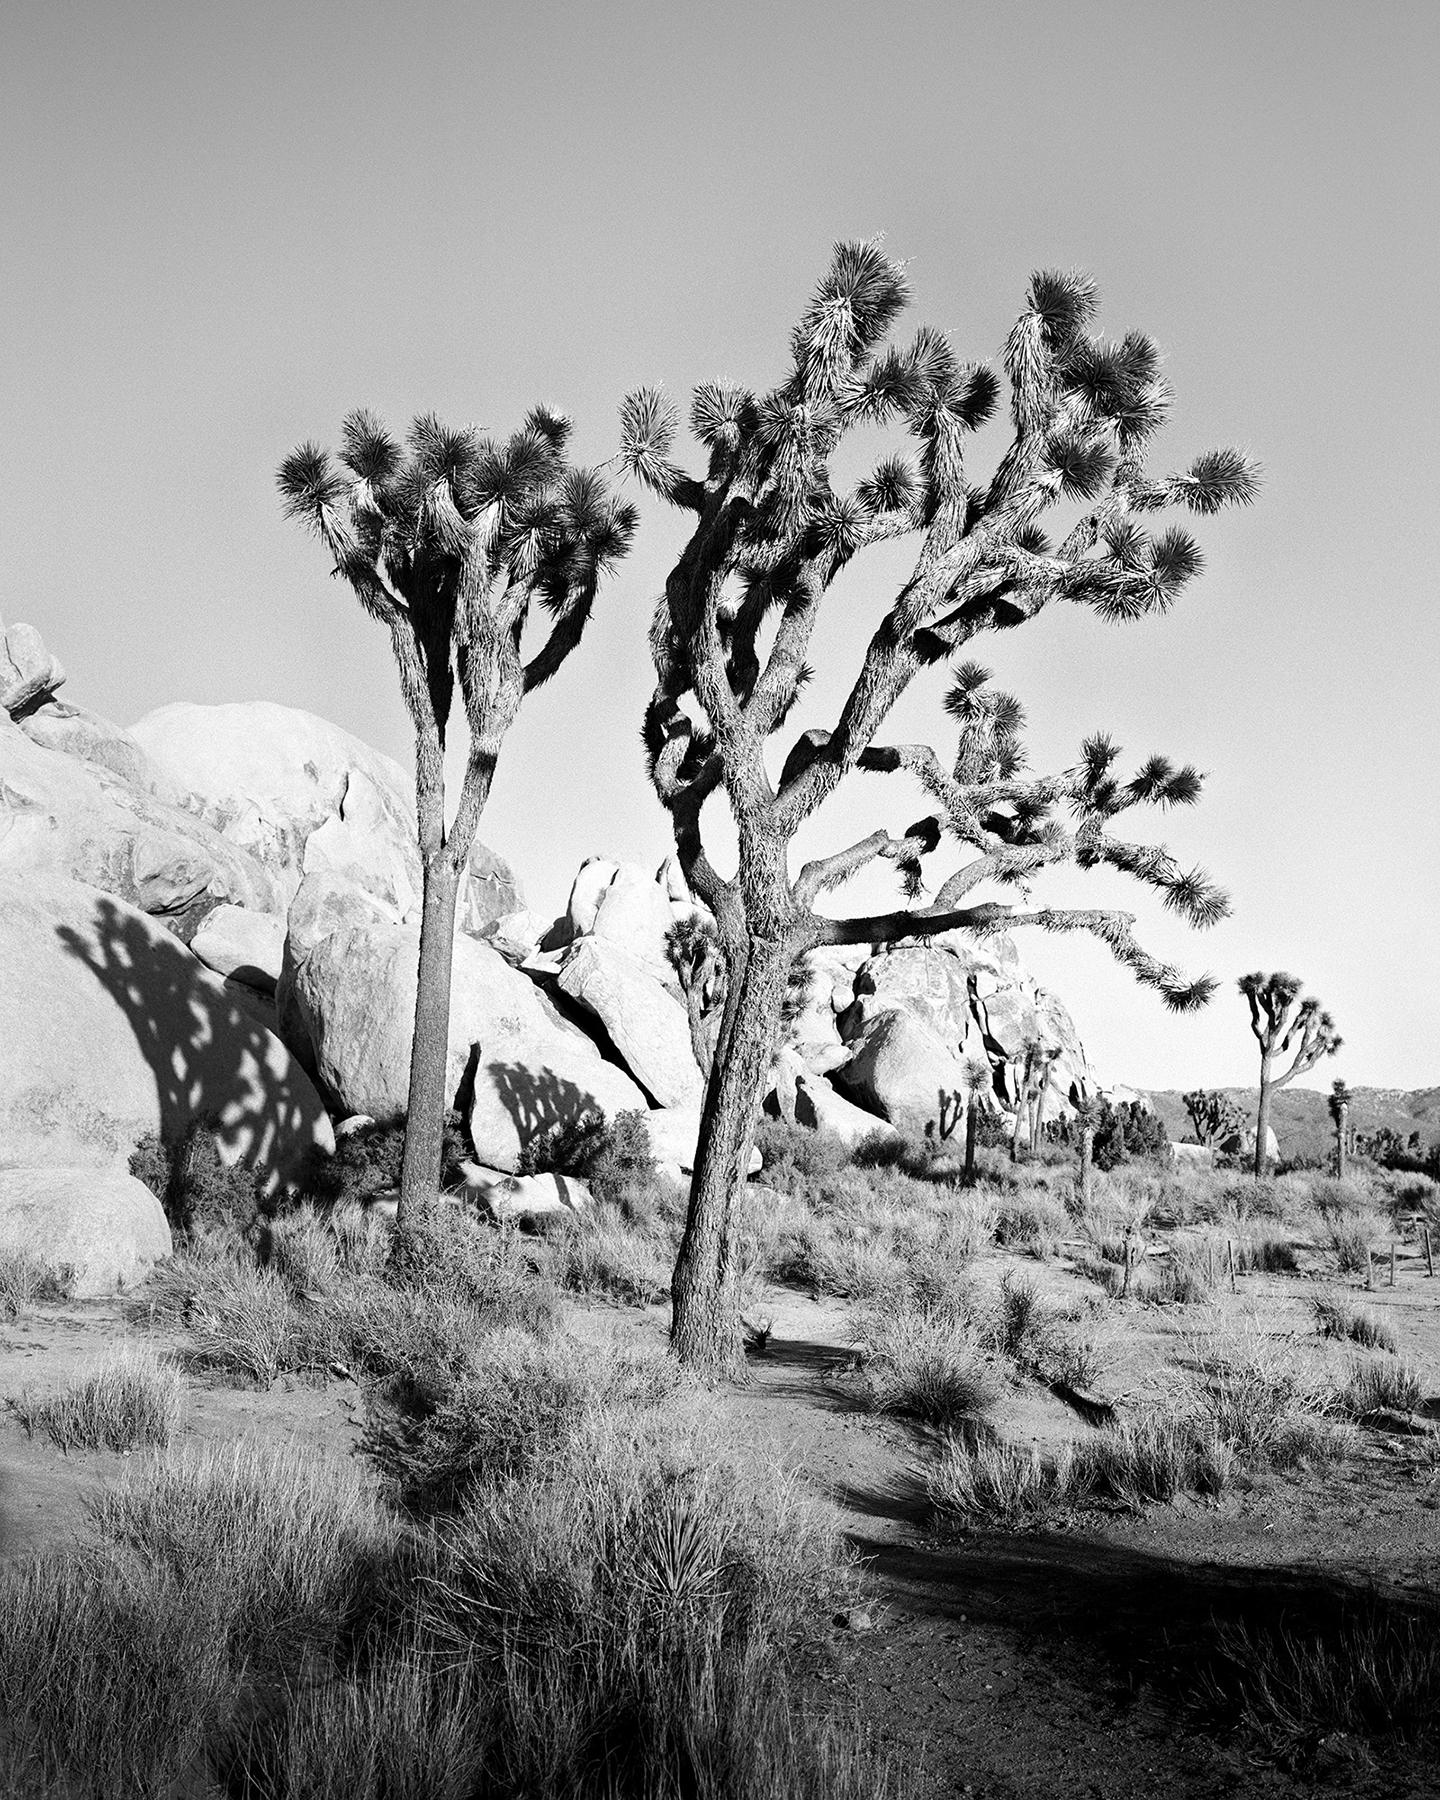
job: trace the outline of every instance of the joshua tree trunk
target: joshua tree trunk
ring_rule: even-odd
[[[1038,1157],[1042,1133],[1044,1106],[1048,1094],[1050,1081],[1050,1071],[1048,1063],[1032,1103],[1030,1137],[1030,1148],[1032,1157]]]
[[[1337,1178],[1342,1181],[1346,1179],[1347,1171],[1347,1142],[1348,1106],[1343,1104],[1339,1108],[1336,1123],[1337,1153]]]
[[[1257,1113],[1256,1132],[1253,1172],[1257,1180],[1264,1177],[1267,1158],[1266,1146],[1268,1135],[1272,1081],[1270,1057],[1262,1055]]]
[[[1093,1198],[1093,1148],[1095,1133],[1094,1121],[1082,1119],[1079,1129],[1079,1207],[1082,1218],[1090,1209]]]
[[[793,951],[785,941],[751,938],[747,949],[732,950],[732,971],[702,1111],[689,1214],[672,1281],[672,1344],[683,1362],[703,1375],[720,1380],[743,1373],[743,1344],[739,1316],[737,1271],[733,1255],[735,1206],[745,1183],[766,1072],[771,1064]]]
[[[443,850],[424,870],[416,1010],[411,1055],[407,1118],[398,1218],[403,1222],[435,1201],[440,1188],[446,1099],[449,1023],[454,930],[460,876]]]
[[[1009,1153],[1010,1160],[1013,1164],[1018,1161],[1020,1144],[1023,1136],[1027,1094],[1025,1081],[1021,1078],[1017,1085],[1014,1122],[1010,1140]]]
[[[970,1186],[974,1184],[976,1177],[975,1170],[979,1107],[977,1094],[971,1093],[968,1100],[966,1119],[964,1159],[962,1178],[963,1185]]]

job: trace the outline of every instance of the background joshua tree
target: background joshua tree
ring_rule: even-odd
[[[961,1064],[960,1077],[966,1104],[965,1144],[962,1183],[967,1186],[973,1185],[976,1179],[976,1152],[978,1128],[982,1097],[993,1101],[994,1086],[992,1068],[987,1058],[975,1052],[965,1057]]]
[[[1182,1097],[1198,1142],[1207,1146],[1242,1130],[1245,1122],[1242,1110],[1234,1100],[1220,1091],[1197,1089]]]
[[[1236,985],[1249,1003],[1251,1027],[1262,1049],[1253,1174],[1258,1178],[1264,1175],[1271,1094],[1342,1047],[1332,1017],[1314,997],[1301,998],[1302,981],[1288,973],[1252,973],[1241,977]],[[1293,1045],[1294,1057],[1289,1068],[1279,1075],[1273,1074],[1274,1057],[1289,1055]]]
[[[1080,1099],[1075,1105],[1075,1125],[1078,1169],[1077,1178],[1077,1216],[1083,1219],[1093,1203],[1094,1138],[1105,1112],[1105,1103],[1100,1096],[1087,1096]]]
[[[666,950],[685,999],[692,1051],[702,1074],[709,1075],[724,1000],[725,964],[718,934],[711,920],[696,912],[675,921],[666,934]]]
[[[1201,873],[1183,874],[1163,850],[1117,841],[1106,827],[1126,806],[1194,800],[1200,778],[1154,758],[1127,784],[1113,776],[1114,746],[1092,738],[1079,768],[1051,778],[1021,778],[1015,719],[1006,708],[979,704],[984,673],[967,664],[956,676],[962,745],[952,772],[928,745],[878,746],[877,731],[916,673],[952,658],[980,633],[1023,625],[1056,600],[1085,604],[1110,621],[1165,609],[1201,564],[1197,545],[1179,528],[1149,535],[1140,521],[1175,502],[1203,514],[1254,496],[1256,471],[1237,451],[1210,451],[1183,473],[1154,477],[1143,467],[1144,446],[1166,416],[1169,398],[1154,344],[1139,332],[1111,342],[1091,332],[1096,290],[1083,274],[1037,274],[1005,348],[1012,431],[989,477],[967,468],[965,439],[995,411],[1001,383],[986,365],[960,365],[943,335],[924,327],[903,349],[885,342],[909,297],[904,272],[874,243],[841,243],[791,335],[789,368],[767,393],[708,383],[695,390],[689,420],[707,463],[695,477],[671,460],[678,419],[655,390],[633,393],[622,408],[622,460],[629,471],[693,520],[651,628],[657,682],[643,728],[655,788],[671,819],[681,868],[715,918],[730,978],[703,1113],[688,1220],[673,1280],[673,1342],[684,1361],[718,1373],[741,1365],[732,1223],[792,962],[817,944],[884,942],[956,928],[1023,924],[1093,932],[1176,1009],[1202,1004],[1214,983],[1191,982],[1141,949],[1126,913],[1010,909],[965,901],[986,880],[1021,880],[1052,863],[1111,864],[1162,890],[1167,904],[1198,924],[1218,917],[1225,903]],[[804,732],[774,778],[764,753],[806,684],[809,641],[835,580],[862,549],[905,536],[915,545],[910,573],[887,603],[833,729]],[[898,837],[883,829],[791,875],[788,845],[843,778],[856,769],[907,771],[940,809]],[[839,921],[816,911],[820,897],[878,858],[895,864],[908,909]],[[907,442],[849,490],[832,483],[831,454],[860,426],[893,427]],[[702,843],[702,808],[722,788],[737,827],[738,869],[725,876]],[[971,855],[922,906],[921,861],[947,833]],[[1041,518],[1076,502],[1053,544]],[[1073,832],[1050,817],[1059,804],[1075,810]]]
[[[440,1182],[454,924],[459,889],[503,741],[525,696],[551,677],[580,640],[604,574],[626,553],[635,527],[634,509],[613,499],[599,474],[566,464],[569,421],[538,407],[504,444],[423,415],[414,422],[403,448],[371,414],[358,410],[344,420],[338,468],[322,448],[307,442],[284,460],[277,475],[287,514],[311,526],[367,613],[387,627],[415,737],[418,840],[424,874],[418,984],[399,1210],[402,1222],[435,1198]],[[444,782],[445,739],[458,686],[469,730],[468,760],[454,819],[447,827]],[[533,604],[550,618],[550,630],[526,661],[521,639]]]
[[[1347,1172],[1347,1154],[1349,1146],[1348,1116],[1351,1100],[1350,1092],[1345,1082],[1337,1078],[1332,1084],[1332,1091],[1328,1101],[1329,1112],[1335,1127],[1336,1137],[1336,1163],[1338,1179],[1344,1180]]]

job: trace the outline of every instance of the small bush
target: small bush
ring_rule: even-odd
[[[1397,1358],[1368,1358],[1355,1364],[1340,1393],[1340,1403],[1351,1416],[1363,1418],[1383,1409],[1409,1413],[1418,1410],[1424,1399],[1424,1389],[1417,1370],[1412,1364]]]
[[[755,1141],[763,1156],[765,1183],[779,1193],[796,1198],[813,1198],[850,1166],[850,1151],[836,1134],[787,1123],[783,1120],[761,1117]]]
[[[36,1302],[62,1301],[70,1297],[73,1287],[73,1272],[68,1269],[58,1272],[45,1262],[25,1252],[0,1251],[0,1317],[15,1318]]]
[[[405,1135],[403,1120],[365,1124],[339,1138],[333,1156],[316,1158],[306,1184],[312,1199],[326,1207],[366,1206],[399,1190]],[[442,1189],[454,1189],[464,1182],[462,1163],[472,1155],[466,1127],[458,1114],[452,1112],[447,1118],[442,1134]]]
[[[1240,1237],[1236,1247],[1236,1266],[1239,1273],[1255,1272],[1280,1274],[1296,1272],[1299,1266],[1296,1246],[1291,1238],[1279,1232],[1252,1232]]]
[[[1317,1298],[1313,1303],[1316,1328],[1324,1337],[1352,1341],[1368,1349],[1375,1349],[1399,1355],[1399,1343],[1393,1328],[1373,1313],[1336,1299]]]
[[[927,1499],[940,1514],[1015,1528],[1040,1522],[1068,1498],[1071,1488],[1072,1454],[1067,1448],[1057,1461],[1047,1464],[1037,1451],[983,1435],[974,1440],[950,1438],[926,1475]]]
[[[152,1133],[141,1139],[130,1158],[130,1172],[157,1194],[173,1231],[187,1240],[216,1236],[223,1241],[241,1240],[253,1230],[262,1211],[263,1189],[254,1171],[241,1164],[228,1165],[221,1156],[217,1122],[212,1118],[193,1118],[178,1139],[167,1141]]]
[[[1007,1271],[1001,1281],[996,1311],[995,1326],[996,1346],[1001,1353],[1024,1365],[1034,1363],[1039,1357],[1049,1336],[1051,1325],[1049,1314],[1034,1283],[1012,1271]]]
[[[187,1406],[187,1392],[183,1378],[148,1352],[126,1347],[109,1354],[95,1369],[69,1384],[60,1394],[42,1402],[25,1399],[12,1403],[29,1433],[43,1430],[62,1451],[80,1447],[124,1452],[142,1448],[165,1446],[180,1428]]]
[[[1274,1460],[1279,1446],[1293,1437],[1297,1420],[1322,1416],[1334,1406],[1333,1391],[1324,1377],[1312,1375],[1267,1341],[1258,1339],[1248,1343],[1210,1345],[1197,1351],[1197,1361],[1205,1383],[1202,1406],[1222,1440],[1238,1453],[1250,1459]]]
[[[308,1358],[298,1315],[286,1284],[272,1272],[238,1264],[217,1268],[215,1278],[194,1290],[188,1311],[188,1326],[198,1357],[214,1368],[269,1388],[280,1374],[298,1369]]]
[[[1152,1501],[1167,1501],[1184,1491],[1211,1495],[1222,1491],[1230,1478],[1234,1460],[1231,1446],[1215,1425],[1201,1417],[1155,1413],[1136,1422],[1126,1421],[1077,1446],[1071,1471],[1071,1490],[1088,1499],[1108,1500],[1129,1507]]]
[[[907,1306],[872,1313],[859,1327],[863,1342],[863,1364],[870,1406],[876,1411],[907,1416],[932,1425],[954,1428],[980,1417],[994,1407],[1002,1388],[978,1328],[949,1313]]]
[[[458,1206],[444,1205],[424,1211],[394,1233],[386,1280],[395,1287],[437,1298],[448,1298],[483,1315],[492,1324],[513,1324],[539,1333],[553,1327],[558,1302],[552,1289],[528,1266],[512,1235],[488,1228]]]

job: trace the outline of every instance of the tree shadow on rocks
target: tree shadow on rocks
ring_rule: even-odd
[[[92,972],[123,1014],[153,1078],[160,1135],[169,1142],[177,1142],[194,1119],[211,1121],[225,1160],[240,1160],[276,1177],[300,1176],[323,1128],[324,1108],[311,1083],[277,1038],[223,993],[220,983],[178,942],[104,896],[96,898],[93,922],[83,930],[62,922],[55,930],[63,949]],[[115,1084],[125,1102],[141,1100],[119,1075]],[[88,1054],[104,1056],[105,1045],[90,1046]]]

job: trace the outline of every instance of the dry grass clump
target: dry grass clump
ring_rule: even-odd
[[[41,1401],[23,1395],[11,1404],[29,1433],[44,1432],[63,1452],[79,1447],[125,1452],[142,1448],[166,1446],[181,1427],[188,1404],[188,1389],[179,1373],[142,1347],[123,1346],[106,1355],[95,1368],[73,1380],[61,1393]]]
[[[1224,1442],[1246,1460],[1285,1464],[1322,1451],[1333,1435],[1312,1429],[1316,1420],[1324,1420],[1335,1408],[1334,1390],[1328,1379],[1305,1368],[1281,1347],[1260,1336],[1230,1330],[1204,1341],[1192,1339],[1189,1347],[1202,1384],[1202,1406]]]
[[[1312,1302],[1316,1329],[1327,1338],[1352,1341],[1367,1349],[1376,1349],[1395,1355],[1399,1354],[1399,1342],[1391,1325],[1368,1310],[1354,1306],[1342,1299],[1319,1297]]]
[[[1239,1273],[1259,1273],[1278,1274],[1295,1273],[1299,1267],[1298,1251],[1293,1237],[1284,1231],[1252,1229],[1240,1235],[1235,1250],[1236,1266]]]
[[[41,1259],[22,1251],[0,1251],[0,1317],[15,1319],[36,1302],[62,1301],[70,1297],[73,1285],[73,1273],[67,1269],[58,1272]]]
[[[1047,1519],[1071,1492],[1072,1454],[1067,1448],[1056,1461],[1047,1463],[1036,1449],[1017,1446],[986,1434],[970,1442],[951,1437],[927,1475],[927,1496],[933,1508],[943,1516],[1019,1529]]]
[[[1219,1627],[1217,1660],[1204,1685],[1210,1698],[1272,1740],[1293,1751],[1337,1733],[1426,1744],[1440,1739],[1440,1634],[1434,1616],[1416,1609],[1388,1603],[1378,1597],[1346,1608],[1324,1623],[1297,1623],[1283,1617],[1268,1625],[1232,1624]]]
[[[1340,1405],[1352,1416],[1362,1419],[1381,1410],[1391,1410],[1408,1413],[1419,1409],[1425,1397],[1422,1381],[1414,1365],[1395,1356],[1367,1358],[1356,1362],[1340,1391]]]
[[[633,1305],[646,1305],[661,1301],[668,1295],[677,1245],[672,1235],[632,1221],[620,1207],[597,1202],[588,1213],[551,1239],[553,1258],[551,1269],[559,1285],[567,1291]]]
[[[872,1317],[864,1326],[862,1358],[869,1402],[875,1411],[914,1418],[933,1426],[956,1428],[989,1412],[1001,1396],[1002,1382],[981,1331],[973,1325],[938,1312],[916,1309]]]
[[[1057,1254],[1060,1243],[1070,1230],[1070,1220],[1062,1202],[1042,1192],[1002,1198],[996,1208],[994,1222],[994,1241],[1003,1248],[1025,1252],[1041,1260],[1048,1260]]]

